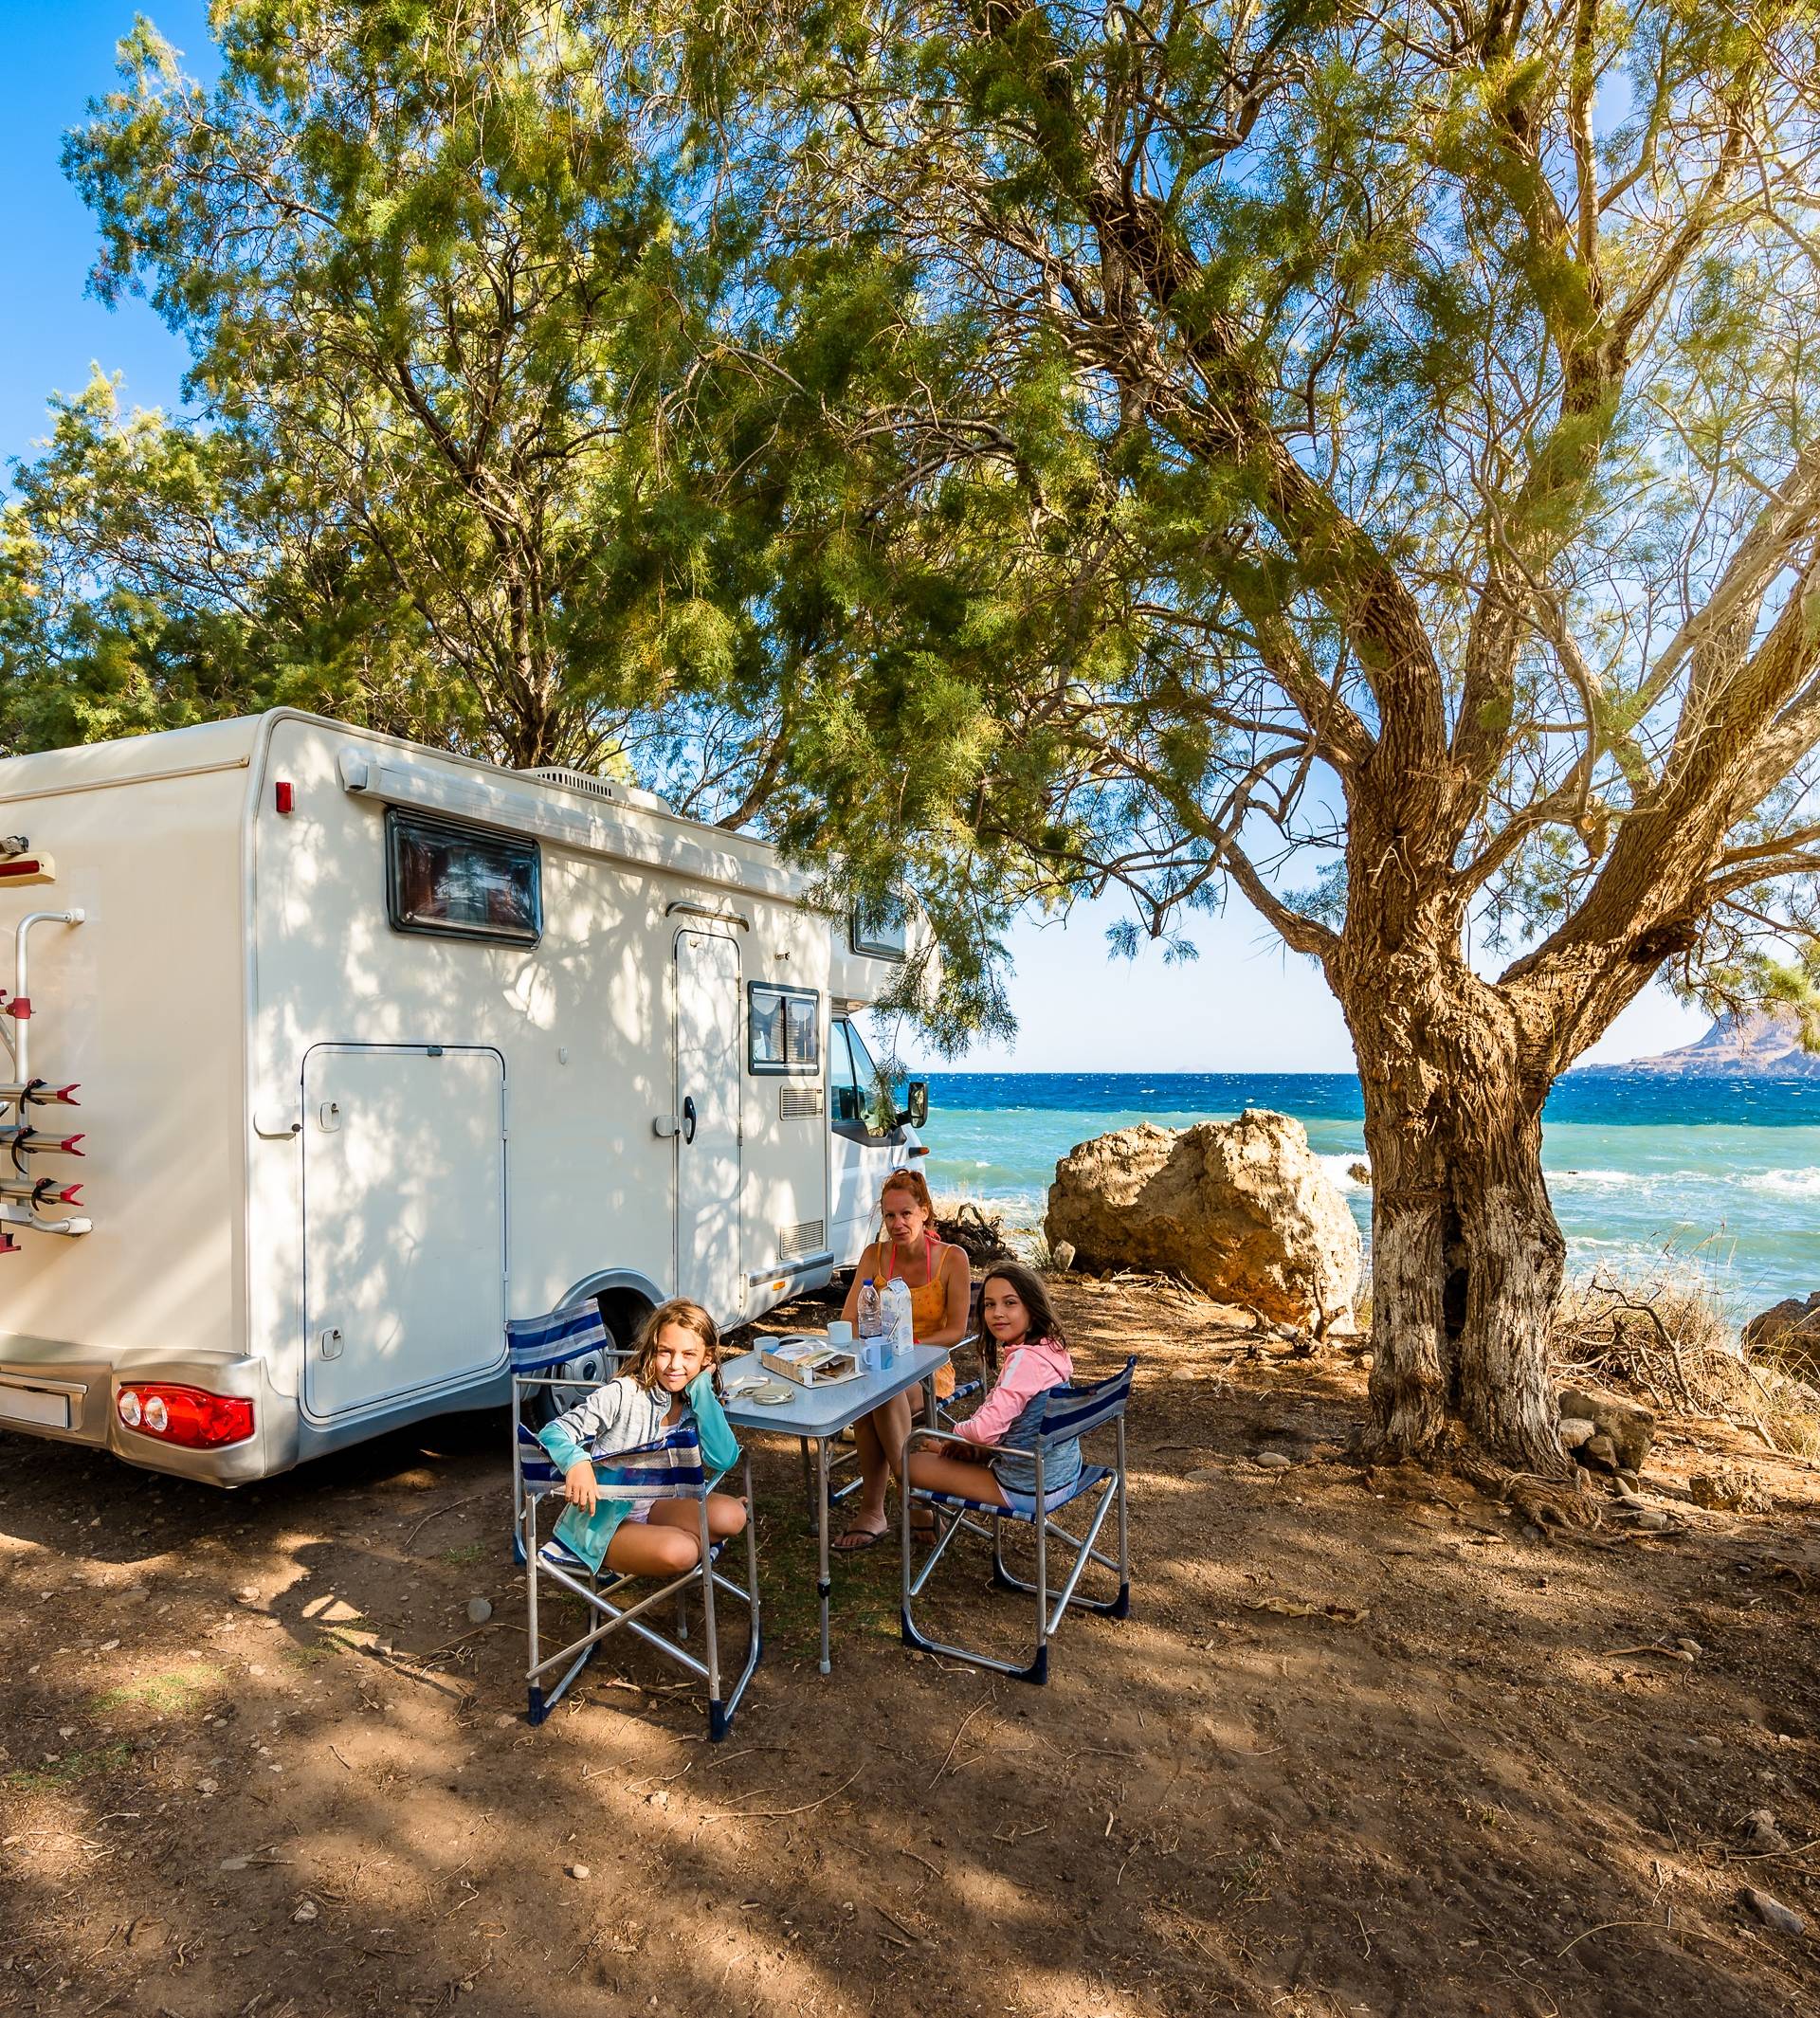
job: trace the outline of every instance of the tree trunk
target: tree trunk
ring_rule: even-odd
[[[1556,1431],[1556,1407],[1548,1370],[1549,1329],[1563,1276],[1565,1245],[1547,1195],[1540,1164],[1540,1107],[1550,1082],[1544,1070],[1531,1068],[1508,1002],[1451,955],[1386,960],[1376,984],[1347,1002],[1364,1092],[1366,1138],[1374,1174],[1372,1426],[1368,1445],[1389,1460],[1431,1452],[1456,1421],[1484,1448],[1526,1472],[1563,1478],[1572,1470]]]

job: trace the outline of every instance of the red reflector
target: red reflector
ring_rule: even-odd
[[[291,815],[294,806],[294,790],[292,782],[285,780],[277,780],[275,784],[275,806],[277,813],[281,815]]]
[[[0,863],[0,878],[37,876],[41,871],[41,863],[37,858],[15,857]]]
[[[253,1435],[254,1412],[251,1399],[218,1395],[193,1388],[157,1383],[136,1383],[121,1389],[118,1404],[123,1421],[129,1419],[124,1405],[130,1395],[137,1403],[137,1433],[154,1436],[160,1441],[191,1448],[212,1448],[244,1441]],[[163,1405],[161,1409],[147,1408],[154,1400]],[[162,1416],[162,1427],[152,1427]]]

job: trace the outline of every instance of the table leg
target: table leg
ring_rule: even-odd
[[[816,1439],[816,1511],[818,1552],[818,1588],[820,1617],[820,1671],[824,1676],[830,1672],[829,1623],[830,1572],[828,1527],[828,1441]]]
[[[809,1513],[813,1514],[815,1476],[811,1464],[809,1438],[798,1438],[804,1489]]]

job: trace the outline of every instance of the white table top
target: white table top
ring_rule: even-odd
[[[797,1437],[830,1438],[883,1403],[929,1378],[950,1357],[950,1347],[918,1346],[878,1373],[863,1373],[855,1379],[799,1389],[790,1401],[771,1406],[757,1404],[745,1397],[724,1403],[725,1415],[734,1427],[755,1430],[772,1429]],[[723,1362],[720,1373],[723,1387],[742,1375],[754,1374],[786,1383],[764,1368],[755,1351]]]

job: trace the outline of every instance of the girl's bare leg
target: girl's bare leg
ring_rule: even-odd
[[[1004,1494],[989,1465],[927,1451],[912,1453],[909,1469],[911,1486],[951,1494],[995,1505],[1007,1505]]]
[[[701,1559],[697,1534],[657,1518],[659,1508],[653,1508],[649,1521],[622,1520],[610,1538],[605,1559],[605,1567],[627,1575],[676,1576],[697,1567]]]
[[[710,1535],[713,1539],[721,1540],[741,1533],[746,1525],[747,1510],[742,1500],[723,1493],[709,1493],[707,1503]],[[649,1512],[649,1522],[678,1528],[699,1538],[699,1502],[692,1500],[664,1500],[653,1504]]]

